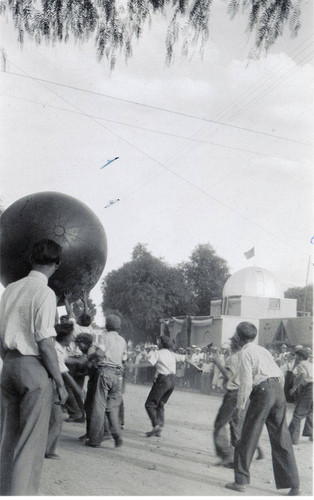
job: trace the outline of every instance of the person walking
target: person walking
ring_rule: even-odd
[[[269,352],[264,348],[253,342],[257,335],[257,329],[252,323],[242,322],[237,326],[235,334],[241,350],[239,354],[239,388],[237,400],[237,412],[239,417],[246,406],[246,402],[250,397],[250,403],[244,421],[240,440],[235,448],[234,461],[234,482],[226,484],[226,488],[240,492],[245,492],[245,485],[250,483],[250,467],[264,424],[267,428],[271,446],[274,476],[277,489],[290,488],[289,495],[294,496],[300,494],[298,473],[290,435],[286,421],[286,402],[283,388],[284,380],[283,374]]]
[[[161,336],[158,340],[159,350],[152,349],[148,355],[148,362],[156,368],[155,380],[145,403],[145,408],[152,424],[152,430],[146,433],[146,437],[160,436],[162,428],[164,424],[164,407],[171,395],[175,386],[174,381],[175,379],[177,355],[172,350],[173,345],[171,339],[166,336]]]
[[[52,339],[56,334],[54,327],[57,306],[55,293],[48,287],[48,280],[59,266],[61,259],[61,247],[51,239],[41,239],[33,245],[30,258],[32,270],[26,277],[8,285],[1,298],[0,307],[0,343],[3,366],[1,381],[1,424],[0,463],[0,495],[38,495],[39,483],[46,445],[53,390],[52,379],[55,382],[60,404],[64,404],[67,398],[67,394],[58,364],[57,356]]]

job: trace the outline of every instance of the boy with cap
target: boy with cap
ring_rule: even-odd
[[[121,429],[119,419],[119,410],[122,398],[122,382],[123,362],[127,357],[127,346],[125,340],[118,333],[121,327],[121,319],[117,316],[112,314],[107,316],[106,321],[106,332],[96,353],[89,356],[89,359],[96,359],[98,372],[95,376],[93,381],[89,381],[89,388],[90,406],[88,428],[88,433],[89,439],[85,442],[86,446],[99,447],[103,438],[104,428],[104,418],[105,412],[109,422],[111,431],[115,443],[115,447],[120,447],[123,443],[120,433]]]

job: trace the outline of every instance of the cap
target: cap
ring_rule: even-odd
[[[120,329],[121,327],[121,320],[118,315],[110,314],[112,315],[108,315],[106,319],[106,326],[107,330],[108,328],[115,331]]]
[[[296,349],[295,353],[297,354],[305,360],[308,359],[310,353],[309,352],[307,348],[299,348],[301,349]]]

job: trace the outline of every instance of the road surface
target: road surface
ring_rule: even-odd
[[[166,406],[166,421],[161,437],[146,438],[145,432],[151,429],[144,405],[150,386],[127,384],[124,396],[125,410],[125,428],[123,432],[124,447],[115,449],[113,440],[103,442],[100,448],[85,447],[78,437],[84,433],[86,425],[64,422],[57,452],[61,458],[57,461],[45,459],[41,480],[40,494],[47,496],[82,496],[86,495],[127,496],[259,496],[287,495],[288,490],[275,490],[269,444],[266,428],[261,438],[261,443],[266,455],[265,460],[253,461],[251,469],[251,483],[244,494],[225,489],[225,483],[233,481],[233,471],[214,465],[218,462],[215,454],[212,437],[214,420],[222,400],[220,395],[208,395],[176,389]],[[312,496],[313,450],[312,443],[306,438],[301,438],[299,445],[294,447],[301,480],[302,496]],[[289,423],[293,408],[289,404],[288,415]]]

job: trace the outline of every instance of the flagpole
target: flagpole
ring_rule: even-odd
[[[307,289],[309,273],[311,257],[311,255],[309,255],[309,258],[307,270],[306,282],[304,295],[303,310],[304,314],[306,311],[305,312],[306,301]]]

